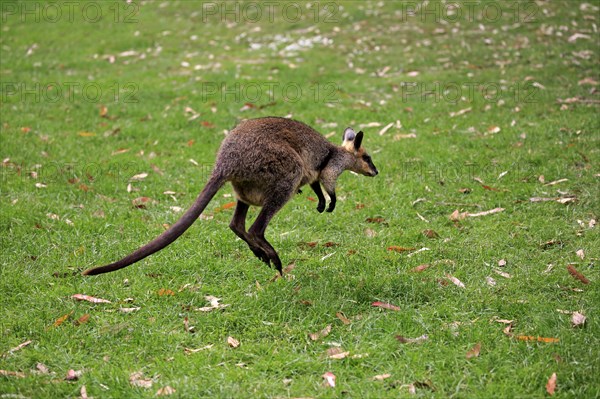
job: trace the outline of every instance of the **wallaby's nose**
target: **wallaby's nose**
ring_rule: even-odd
[[[378,176],[378,171],[375,167],[373,171],[371,174],[372,177],[376,176],[377,174]]]

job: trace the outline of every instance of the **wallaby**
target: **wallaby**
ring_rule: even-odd
[[[220,188],[227,182],[231,182],[237,196],[237,202],[233,217],[229,226],[237,236],[244,240],[255,255],[268,265],[272,264],[282,274],[282,263],[277,253],[264,236],[268,224],[272,218],[304,185],[309,184],[318,198],[317,211],[324,212],[326,202],[321,188],[322,184],[331,199],[326,212],[332,212],[336,204],[335,186],[337,178],[345,169],[367,176],[376,176],[378,172],[370,157],[361,146],[363,131],[356,133],[350,128],[344,129],[342,146],[335,146],[309,126],[299,121],[276,117],[265,117],[243,121],[227,134],[220,147],[214,167],[208,182],[191,207],[180,219],[154,240],[117,262],[85,271],[83,275],[94,275],[114,271],[130,265],[164,248],[174,241],[191,226]],[[263,207],[250,229],[246,231],[245,220],[250,205]]]

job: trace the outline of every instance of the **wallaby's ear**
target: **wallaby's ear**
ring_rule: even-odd
[[[353,129],[351,127],[347,127],[344,132],[343,137],[343,142],[345,143],[351,141],[353,141],[355,137],[355,133]]]
[[[342,145],[347,151],[352,152],[354,151],[354,141],[356,137],[356,134],[352,128],[349,127],[345,129],[343,137],[343,141]]]
[[[354,147],[355,151],[358,151],[360,148],[363,138],[364,135],[362,131],[359,131],[356,135],[355,139],[354,140]]]

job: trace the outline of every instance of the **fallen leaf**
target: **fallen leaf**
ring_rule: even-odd
[[[236,348],[240,346],[240,342],[236,339],[230,336],[227,339],[227,344],[232,348]]]
[[[385,374],[377,375],[373,377],[372,376],[372,380],[378,381],[382,381],[386,379],[391,377],[391,374],[387,374],[387,373]]]
[[[0,369],[0,376],[10,377],[25,378],[25,374],[23,372],[11,371],[4,370]]]
[[[493,271],[497,274],[503,277],[508,279],[513,278],[511,277],[513,276],[508,273],[495,269]]]
[[[158,290],[157,293],[160,296],[174,296],[175,294],[172,290],[163,288],[162,288]]]
[[[568,181],[570,179],[565,178],[561,178],[561,179],[556,180],[545,184],[545,186],[551,186]]]
[[[215,213],[220,212],[225,210],[230,209],[236,206],[236,202],[229,202],[219,207],[214,210]]]
[[[502,259],[498,261],[498,266],[502,267],[506,266],[506,262],[507,263],[505,259]]]
[[[567,269],[570,274],[575,278],[582,282],[584,284],[589,284],[590,282],[584,275],[577,271],[573,265],[568,265]]]
[[[99,116],[102,117],[107,117],[108,113],[108,108],[106,106],[102,105],[101,104],[99,111]]]
[[[332,359],[339,360],[343,359],[348,356],[350,352],[346,351],[343,351],[343,349],[338,347],[332,347],[334,348],[330,348],[327,350],[327,354],[328,358]]]
[[[395,305],[387,303],[377,301],[372,303],[372,306],[395,311],[400,311],[401,309],[401,308]]]
[[[156,396],[165,396],[174,394],[176,391],[175,389],[169,386],[166,386],[161,388],[156,392]]]
[[[79,318],[76,322],[77,326],[78,325],[84,324],[88,322],[90,317],[90,314],[85,314]]]
[[[556,373],[553,373],[549,379],[546,385],[546,389],[547,393],[551,395],[551,396],[554,395],[556,387],[557,381],[557,377]]]
[[[57,327],[64,323],[73,313],[73,311],[71,311],[71,312],[60,317],[53,323],[53,327]]]
[[[457,278],[449,274],[446,274],[446,276],[452,283],[461,288],[465,288],[465,285]]]
[[[148,173],[140,173],[133,176],[128,180],[131,181],[141,181],[145,179],[148,175]]]
[[[469,359],[475,357],[479,357],[480,352],[481,348],[481,343],[478,343],[466,353],[466,358]]]
[[[429,229],[427,229],[422,232],[424,236],[431,239],[438,238],[439,238],[439,234],[433,230]]]
[[[336,380],[336,376],[331,372],[327,372],[322,375],[322,376],[324,380],[324,385],[330,387],[335,387]]]
[[[153,384],[153,383],[152,379],[145,379],[143,375],[143,372],[139,371],[140,372],[135,372],[131,374],[130,373],[129,380],[130,384],[137,387],[146,388],[151,388]]]
[[[123,313],[131,313],[137,311],[141,309],[141,307],[133,307],[129,308],[119,308],[119,311]]]
[[[132,203],[134,207],[142,209],[145,209],[147,204],[155,204],[157,201],[151,198],[147,197],[139,197],[132,200]]]
[[[580,249],[576,251],[576,255],[582,259],[583,261],[585,257],[585,254],[583,249]]]
[[[215,344],[210,344],[203,347],[195,349],[189,348],[184,348],[184,353],[187,354],[191,354],[206,350],[207,350],[213,347],[214,345]]]
[[[184,321],[183,319],[184,325],[184,331],[193,334],[195,331],[195,327],[189,325],[189,321],[188,317],[184,317]]]
[[[573,312],[571,320],[573,328],[574,327],[581,327],[585,324],[586,320],[586,316],[576,311],[574,312]]]
[[[82,131],[77,134],[81,137],[92,137],[96,135],[96,133],[90,132]]]
[[[369,238],[373,238],[377,236],[377,233],[373,230],[369,228],[366,228],[364,231],[365,236]]]
[[[72,369],[68,370],[65,380],[70,381],[74,381],[79,379],[83,373],[83,372],[79,370],[77,371],[76,371]]]
[[[85,385],[82,385],[80,389],[80,395],[79,399],[90,399],[87,393],[87,389]]]
[[[397,246],[393,245],[395,246],[390,246],[386,249],[389,251],[402,252],[412,251],[416,249],[417,248],[411,247],[405,247]]]
[[[33,342],[32,340],[28,340],[9,350],[6,354],[11,354],[22,349],[23,348],[29,345]],[[5,356],[4,354],[3,357]]]
[[[457,208],[449,217],[449,219],[452,221],[459,221],[465,219],[468,215],[468,213],[466,212],[459,212]]]
[[[499,133],[501,131],[500,127],[496,126],[491,126],[487,128],[488,133],[493,134]]]
[[[38,362],[36,365],[36,370],[37,370],[42,374],[49,374],[49,369],[45,364],[41,363]]]
[[[490,286],[495,286],[497,284],[495,280],[495,279],[491,278],[493,277],[488,276],[487,278],[486,276],[486,283]]]
[[[502,212],[506,209],[502,208],[494,208],[494,209],[486,211],[475,213],[468,213],[467,215],[468,217],[472,217],[487,216],[488,215],[497,213]]]
[[[534,341],[546,343],[553,343],[560,342],[558,338],[547,337],[533,336],[526,336],[520,335],[515,337],[517,339],[523,341]]]
[[[345,316],[342,312],[336,312],[336,316],[343,324],[347,325],[351,324],[351,321],[347,318]]]
[[[425,270],[431,266],[428,264],[422,264],[410,270],[410,272],[421,272]]]
[[[325,328],[317,332],[308,334],[310,338],[312,341],[316,341],[327,336],[331,332],[332,328],[332,326],[328,324]]]
[[[407,338],[400,335],[395,336],[395,339],[399,341],[401,343],[420,343],[428,340],[428,338],[429,338],[427,334],[423,334],[423,335],[416,338]]]

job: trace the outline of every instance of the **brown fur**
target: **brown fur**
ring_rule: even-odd
[[[335,185],[338,177],[345,169],[369,176],[375,176],[378,172],[361,145],[363,132],[355,133],[349,128],[345,130],[343,146],[335,146],[306,124],[289,119],[272,117],[244,120],[230,132],[222,142],[212,174],[209,181],[192,206],[177,222],[157,238],[121,260],[111,264],[85,271],[84,275],[95,275],[120,269],[138,261],[164,248],[180,236],[198,217],[215,194],[227,181],[231,182],[238,198],[237,204],[230,227],[238,237],[243,239],[258,258],[268,264],[272,263],[281,274],[281,262],[275,250],[263,236],[271,217],[303,186],[309,184],[319,199],[318,212],[325,210],[325,199],[321,190],[322,184],[331,199],[327,212],[333,211],[336,202]],[[263,207],[250,229],[246,231],[245,221],[249,205]]]

